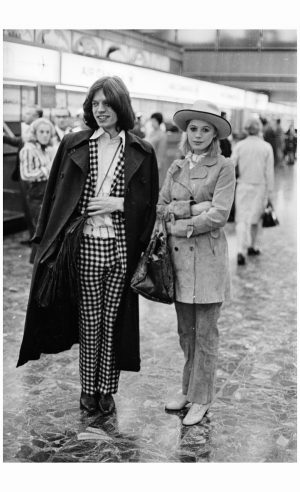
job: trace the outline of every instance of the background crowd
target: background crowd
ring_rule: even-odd
[[[24,242],[30,244],[30,239],[34,233],[50,169],[58,147],[65,134],[72,132],[77,132],[88,128],[83,120],[83,110],[78,110],[75,116],[71,116],[69,109],[65,107],[54,108],[50,113],[49,118],[44,116],[43,108],[37,105],[33,105],[24,108],[22,116],[20,136],[15,136],[7,124],[3,123],[3,142],[18,148],[18,155],[15,167],[12,171],[12,179],[19,183],[23,209],[29,234],[29,240]],[[292,165],[295,163],[297,150],[297,131],[292,123],[287,131],[283,130],[280,119],[268,120],[262,116],[257,119],[257,137],[270,145],[269,160],[269,189],[272,189],[272,179],[270,172],[270,165],[273,171],[276,166]],[[175,125],[171,126],[164,121],[163,114],[158,111],[145,118],[139,111],[135,115],[135,126],[131,132],[151,143],[155,151],[158,163],[160,189],[163,184],[170,161],[168,157],[168,133],[176,131],[181,132]],[[241,187],[241,182],[245,180],[241,174],[241,168],[245,167],[244,163],[238,160],[235,149],[239,149],[239,141],[249,139],[249,128],[245,122],[244,132],[238,137],[234,135],[220,141],[221,153],[226,157],[232,157],[236,165],[236,174]],[[247,233],[245,227],[238,221],[237,230],[239,255],[238,264],[245,264],[246,247],[241,245],[247,243],[241,236],[249,234],[248,245],[250,249],[250,254],[259,254],[260,250],[257,245],[260,234],[256,234],[253,243],[253,232]],[[236,214],[236,200],[233,205],[229,219],[232,223],[239,218],[240,214]],[[251,166],[253,176],[248,184],[253,184],[258,178],[258,174],[253,167],[248,162],[247,169]],[[247,208],[247,198],[239,197],[240,210],[242,205]],[[175,157],[181,158],[179,142]],[[246,149],[246,154],[253,162],[253,155]],[[226,112],[222,111],[222,117],[227,118]],[[181,139],[185,137],[183,133]]]

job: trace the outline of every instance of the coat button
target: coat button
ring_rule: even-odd
[[[194,249],[194,247],[192,245],[190,248],[190,251],[193,251]]]
[[[178,251],[178,247],[175,246],[174,249],[176,251]]]
[[[60,177],[62,180],[64,177],[64,172],[61,172]]]

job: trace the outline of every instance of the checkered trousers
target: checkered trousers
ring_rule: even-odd
[[[79,319],[80,353],[79,362],[82,390],[88,394],[94,394],[96,390],[105,394],[116,393],[118,385],[120,371],[116,369],[114,346],[114,326],[123,289],[126,266],[126,249],[124,220],[122,212],[113,212],[112,217],[116,238],[105,238],[83,235],[78,258],[78,265],[81,295],[79,310]],[[96,140],[89,140],[90,156],[90,167],[81,199],[79,203],[79,212],[84,213],[89,201],[95,194],[98,170],[98,144]],[[124,151],[122,147],[111,187],[110,196],[124,197]]]
[[[86,394],[93,394],[97,391],[106,394],[117,393],[118,383],[120,371],[116,367],[113,338],[114,332],[114,324],[116,319],[118,308],[124,285],[124,277],[117,251],[115,238],[100,238],[87,235],[83,235],[78,260],[78,264],[80,280],[81,297],[79,309],[79,323],[80,349],[79,364],[82,389]]]

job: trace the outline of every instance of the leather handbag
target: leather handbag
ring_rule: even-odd
[[[265,227],[273,227],[279,225],[279,221],[275,213],[272,203],[269,201],[262,216],[262,226]]]
[[[139,294],[148,299],[154,301],[169,304],[174,303],[174,276],[170,252],[167,243],[167,234],[164,221],[161,221],[159,231],[155,228],[148,246],[144,254],[141,258],[131,281],[131,287],[135,293]]]
[[[66,294],[70,300],[74,305],[78,304],[80,295],[79,280],[77,264],[77,256],[79,251],[82,234],[87,215],[83,214],[72,220],[56,241],[56,245],[53,252],[45,262],[41,261],[40,269],[41,271],[38,278],[38,286],[35,295],[35,299],[40,308],[48,308],[59,302],[62,302]]]

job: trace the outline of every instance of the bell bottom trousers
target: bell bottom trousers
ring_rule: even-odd
[[[100,238],[87,235],[83,235],[78,260],[81,298],[79,308],[79,366],[82,391],[90,395],[98,391],[104,394],[117,393],[120,372],[116,367],[114,347],[114,326],[124,285],[124,277],[120,262],[118,257],[115,238]]]
[[[218,348],[219,334],[217,324],[220,313],[222,303],[200,304],[192,304],[175,302],[175,306],[177,314],[179,341],[184,354],[185,362],[183,372],[182,391],[189,401],[194,403],[203,404],[209,403],[213,400],[218,352]]]

